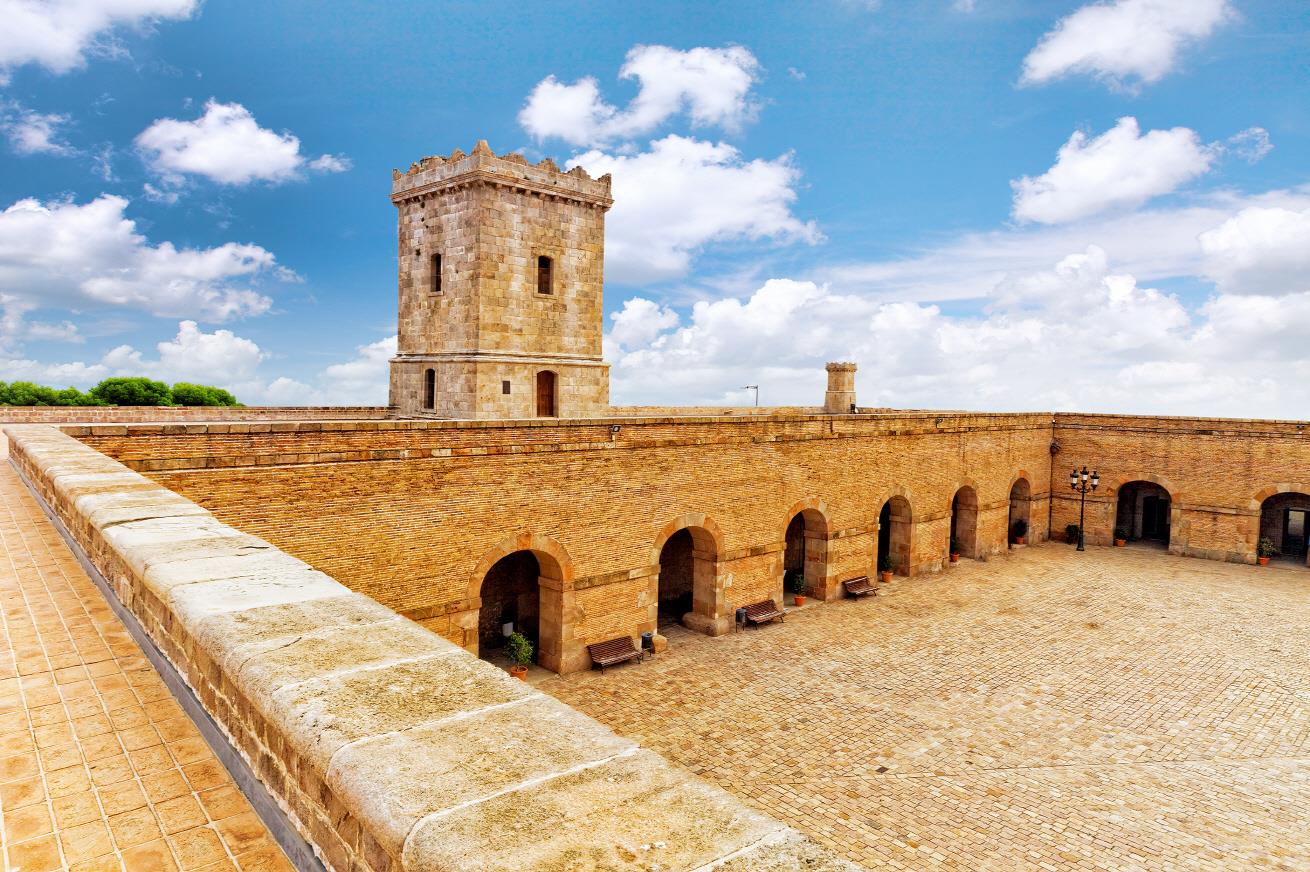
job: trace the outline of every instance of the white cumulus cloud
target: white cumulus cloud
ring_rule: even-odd
[[[6,83],[12,70],[26,64],[37,64],[54,73],[63,73],[84,66],[87,54],[113,54],[120,53],[112,39],[115,28],[144,29],[161,20],[179,20],[189,18],[199,6],[198,0],[0,0],[0,19],[5,23],[0,29],[0,84]]]
[[[960,408],[990,410],[1079,410],[1304,418],[1310,411],[1310,349],[1300,335],[1310,313],[1310,292],[1280,298],[1219,295],[1191,310],[1175,295],[1140,285],[1134,276],[1114,269],[1106,252],[1094,246],[1062,258],[1054,267],[1012,276],[993,290],[989,307],[973,314],[951,314],[938,305],[902,301],[884,302],[812,282],[771,279],[746,298],[697,303],[686,320],[650,334],[644,344],[608,343],[615,402],[668,405],[742,402],[741,384],[760,384],[762,403],[815,406],[822,402],[826,360],[855,360],[861,368],[856,381],[861,405],[900,408]]]
[[[737,149],[725,143],[712,143],[671,134],[650,144],[650,150],[631,154],[592,150],[575,156],[568,165],[581,165],[594,175],[612,173],[615,204],[607,219],[606,276],[620,282],[648,282],[680,276],[688,271],[693,254],[708,243],[742,239],[816,243],[822,237],[813,223],[800,220],[791,210],[800,173],[787,155],[771,160],[745,160]]]
[[[1310,291],[1310,208],[1299,210],[1276,207],[1247,207],[1198,238],[1206,259],[1206,272],[1223,292],[1239,294],[1278,294]]]
[[[207,249],[178,248],[168,241],[152,245],[125,214],[128,202],[118,196],[103,195],[89,202],[20,200],[0,213],[0,292],[36,305],[81,308],[91,304],[129,307],[162,316],[196,317],[213,322],[268,312],[272,301],[252,286],[264,274],[277,272],[275,255],[258,245],[231,242]]]
[[[1159,80],[1176,68],[1182,49],[1209,36],[1235,13],[1230,0],[1113,0],[1084,5],[1057,23],[1025,58],[1021,80],[1022,84],[1042,84],[1074,74],[1088,75],[1117,87],[1134,87]]]
[[[341,172],[350,168],[348,157],[326,154],[309,161],[301,152],[300,139],[288,132],[279,133],[259,126],[251,112],[239,103],[221,103],[210,99],[201,117],[193,120],[158,119],[136,137],[135,143],[147,166],[170,185],[179,186],[186,176],[200,176],[223,185],[243,185],[258,181],[276,184],[300,178],[305,169],[321,172]]]
[[[684,51],[658,45],[637,45],[629,51],[619,74],[621,79],[638,81],[638,93],[622,110],[602,99],[597,81],[590,76],[568,85],[549,75],[533,89],[518,117],[522,127],[539,140],[556,137],[575,146],[602,145],[648,134],[675,115],[685,111],[694,126],[716,126],[733,132],[755,118],[759,106],[749,93],[759,74],[759,63],[750,51],[738,45],[719,48],[699,47]]]
[[[1209,171],[1219,151],[1201,142],[1195,131],[1184,127],[1142,133],[1135,117],[1124,117],[1110,130],[1096,137],[1077,130],[1059,151],[1055,165],[1040,176],[1022,178],[1011,183],[1014,190],[1013,216],[1019,220],[1052,224],[1071,221],[1114,208],[1131,208],[1178,189],[1185,183]]]

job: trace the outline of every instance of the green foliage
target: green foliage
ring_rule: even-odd
[[[951,554],[960,554],[960,545],[957,539],[951,537],[949,545],[949,550]]]
[[[1068,524],[1065,529],[1065,533],[1066,541],[1071,544],[1076,544],[1079,536],[1079,524]]]
[[[171,392],[167,384],[141,377],[121,378],[107,378],[93,388],[90,393],[108,405],[128,406],[163,406],[172,404]]]
[[[1279,552],[1271,538],[1266,537],[1259,540],[1257,548],[1258,556],[1263,557],[1270,557],[1277,556]]]
[[[239,405],[235,397],[228,391],[220,388],[183,382],[174,383],[171,391],[173,404],[184,406],[235,406]]]
[[[506,654],[514,664],[526,667],[533,662],[534,647],[529,639],[520,633],[516,632],[509,636],[506,646]]]
[[[1014,521],[1012,529],[1013,530],[1013,534],[1016,538],[1025,536],[1029,528],[1028,522],[1021,518]]]
[[[99,400],[72,387],[60,390],[24,381],[9,383],[0,382],[0,405],[17,406],[85,406],[104,405]]]
[[[880,572],[887,572],[892,571],[892,562],[889,554],[883,553],[878,557],[878,568]]]
[[[786,586],[795,594],[803,596],[807,594],[808,590],[808,584],[803,570],[799,569],[789,569],[784,574],[784,581]]]
[[[1116,528],[1114,534],[1115,538],[1126,541],[1129,538],[1128,533],[1128,528],[1121,526]]]

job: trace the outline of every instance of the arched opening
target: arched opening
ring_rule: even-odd
[[[972,487],[965,485],[957,491],[952,502],[949,550],[953,553],[957,550],[962,557],[977,558],[977,541],[978,499],[976,492]]]
[[[717,575],[717,551],[714,540],[708,531],[700,527],[685,527],[674,532],[664,543],[660,551],[657,584],[657,617],[659,627],[680,623],[695,629],[702,629],[718,617],[715,610]]]
[[[557,417],[557,375],[552,371],[538,371],[536,378],[536,416],[541,417]]]
[[[822,597],[827,570],[827,524],[821,512],[815,509],[805,509],[793,516],[786,530],[783,566],[784,572],[784,599],[797,590],[796,579],[804,579],[803,589],[806,595]]]
[[[434,369],[429,368],[425,370],[424,377],[423,400],[423,408],[428,409],[435,409],[435,394],[436,390],[435,373]]]
[[[478,652],[482,659],[508,663],[503,650],[508,635],[513,632],[521,633],[533,643],[535,659],[539,659],[543,650],[552,650],[557,640],[546,637],[549,622],[542,622],[542,577],[559,578],[559,567],[550,556],[527,550],[519,550],[504,556],[491,566],[484,577],[479,592],[481,603],[478,618]]]
[[[1121,485],[1118,491],[1114,537],[1166,547],[1170,540],[1171,510],[1171,496],[1168,490],[1156,483],[1147,481],[1133,481]]]
[[[879,519],[878,562],[879,569],[887,565],[895,575],[909,576],[910,568],[910,537],[912,518],[911,507],[907,499],[901,496],[892,496],[881,508]]]
[[[1273,560],[1310,567],[1310,495],[1297,492],[1272,495],[1263,501],[1261,508],[1259,539],[1270,539],[1278,553]]]
[[[1012,486],[1009,498],[1008,534],[1010,543],[1017,543],[1021,539],[1031,542],[1031,485],[1026,478],[1020,477]]]

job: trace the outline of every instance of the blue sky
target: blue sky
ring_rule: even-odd
[[[1310,356],[1302,335],[1310,308],[1310,13],[1305,3],[1204,0],[832,2],[626,5],[197,3],[192,0],[0,0],[13,34],[0,40],[0,167],[0,378],[87,385],[111,373],[224,383],[247,402],[385,402],[386,362],[395,328],[395,213],[387,198],[391,168],[486,139],[496,148],[614,173],[616,205],[610,215],[605,307],[617,403],[743,402],[740,384],[760,383],[763,403],[817,403],[826,359],[856,359],[861,403],[902,407],[1108,410],[1310,418]]]

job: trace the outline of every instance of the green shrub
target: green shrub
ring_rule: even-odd
[[[226,390],[216,387],[183,382],[173,384],[171,393],[173,403],[182,406],[235,406],[239,405],[235,397]]]
[[[508,637],[506,648],[507,655],[514,664],[522,666],[529,666],[533,661],[534,648],[530,640],[520,633],[516,632]]]
[[[1021,518],[1014,521],[1012,529],[1013,531],[1013,535],[1017,538],[1026,536],[1029,526],[1027,521]]]
[[[1065,529],[1065,537],[1067,542],[1071,544],[1076,544],[1079,537],[1079,524],[1068,524]]]
[[[72,387],[59,390],[25,381],[9,383],[0,382],[0,405],[17,406],[77,406],[102,405],[98,400]]]
[[[892,571],[892,562],[889,554],[884,553],[879,556],[878,561],[878,570],[881,572],[887,572]]]
[[[1259,540],[1257,550],[1259,557],[1272,557],[1277,556],[1279,552],[1272,539],[1266,537]]]
[[[803,596],[807,594],[808,586],[804,571],[800,569],[791,569],[784,572],[784,580],[785,586],[795,594]]]
[[[172,396],[168,384],[141,377],[130,378],[111,378],[103,380],[90,391],[91,395],[108,405],[129,406],[163,406],[172,404]]]

